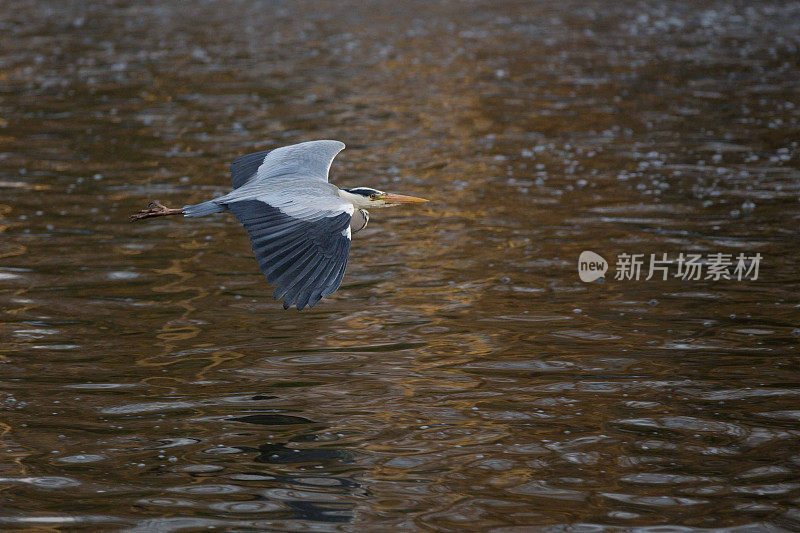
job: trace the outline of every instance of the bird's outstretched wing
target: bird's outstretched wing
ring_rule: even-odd
[[[248,231],[257,262],[270,283],[276,286],[274,297],[280,301],[282,297],[285,310],[295,303],[299,311],[306,306],[312,307],[323,297],[335,292],[340,285],[346,268],[351,240],[350,223],[353,211],[353,205],[324,190],[332,186],[326,184],[302,203],[295,203],[290,195],[273,194],[229,202],[228,207]]]
[[[277,177],[308,178],[327,182],[329,170],[334,157],[346,146],[342,142],[333,140],[317,140],[241,156],[232,163],[230,168],[234,190],[251,181],[260,181]]]

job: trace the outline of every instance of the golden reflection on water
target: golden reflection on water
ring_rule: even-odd
[[[0,50],[0,311],[1,492],[0,527],[184,529],[527,531],[533,528],[729,527],[798,528],[797,301],[795,218],[798,183],[795,65],[788,61],[798,34],[794,6],[747,6],[745,20],[734,6],[568,3],[333,4],[253,4],[46,6],[33,0],[9,13]],[[422,208],[375,212],[369,228],[356,236],[343,287],[312,310],[283,312],[252,259],[246,234],[230,216],[129,225],[125,217],[153,199],[180,206],[225,192],[228,162],[241,153],[316,138],[340,138],[349,145],[332,166],[332,181],[343,186],[368,185],[433,199]],[[579,282],[574,261],[587,248],[610,258],[619,253],[760,251],[767,259],[759,282]]]

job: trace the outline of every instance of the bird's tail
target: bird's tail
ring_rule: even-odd
[[[212,200],[210,201],[206,201],[198,204],[185,206],[182,208],[184,216],[189,217],[199,217],[215,213],[226,211],[227,209],[224,205],[216,203],[216,202]]]

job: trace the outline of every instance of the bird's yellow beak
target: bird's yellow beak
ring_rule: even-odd
[[[429,201],[422,198],[404,195],[389,193],[384,193],[380,198],[388,204],[415,203],[424,203]]]

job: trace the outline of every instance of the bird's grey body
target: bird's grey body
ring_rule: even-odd
[[[270,283],[276,286],[275,299],[283,299],[284,309],[296,304],[298,309],[314,305],[323,297],[336,291],[341,283],[347,264],[352,234],[365,228],[369,220],[369,213],[363,207],[385,207],[402,203],[413,203],[426,201],[418,198],[390,194],[368,188],[340,189],[327,181],[332,160],[346,146],[339,141],[322,140],[307,142],[243,156],[234,161],[231,166],[233,189],[230,193],[199,204],[184,206],[182,210],[174,210],[188,217],[197,217],[230,210],[248,231],[255,256],[260,268]]]
[[[227,206],[238,201],[259,198],[276,207],[287,207],[289,211],[299,211],[291,205],[297,202],[297,198],[303,198],[302,205],[310,212],[318,206],[325,210],[347,207],[338,194],[339,188],[328,182],[328,172],[334,157],[346,146],[342,142],[330,140],[307,142],[242,156],[234,161],[231,166],[231,171],[233,190],[225,195],[200,204],[184,206],[184,214],[188,217],[199,216],[227,210]]]

